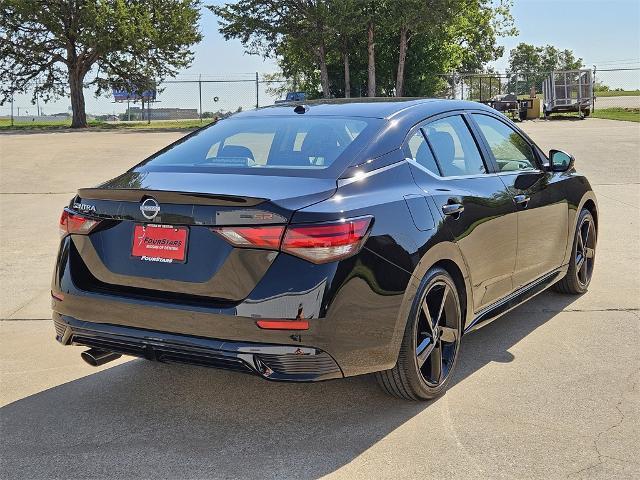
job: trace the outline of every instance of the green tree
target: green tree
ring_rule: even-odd
[[[344,97],[348,99],[351,95],[351,61],[352,51],[355,45],[357,45],[362,23],[363,10],[359,8],[360,0],[333,0],[329,2],[329,13],[331,20],[331,25],[334,41],[332,47],[339,52],[342,60],[343,68],[342,72],[344,88]]]
[[[503,51],[497,44],[497,37],[516,33],[510,13],[511,0],[241,0],[235,3],[209,7],[220,19],[220,29],[226,38],[238,38],[249,52],[277,59],[284,77],[295,79],[295,83],[310,96],[349,96],[353,93],[363,95],[432,95],[448,87],[441,74],[456,69],[481,70],[486,63],[501,56]]]
[[[489,61],[499,58],[503,53],[503,47],[497,46],[497,37],[517,34],[510,14],[511,0],[503,0],[496,2],[469,0],[404,0],[390,3],[388,18],[391,29],[395,31],[399,39],[397,53],[397,63],[395,89],[396,96],[403,96],[405,92],[405,76],[407,54],[411,44],[415,44],[411,48],[424,48],[419,54],[424,57],[427,49],[429,58],[434,56],[433,47],[448,51],[448,61],[439,62],[440,72],[456,69],[467,71],[476,71]],[[412,73],[412,76],[420,75],[420,71]]]
[[[327,67],[327,43],[330,30],[327,2],[322,0],[241,0],[236,3],[230,3],[220,6],[208,6],[209,9],[219,17],[220,31],[226,39],[240,39],[249,53],[254,54],[258,53],[266,57],[281,56],[285,53],[293,54],[305,59],[314,58],[312,64],[317,66],[320,72],[320,80],[324,97],[330,97],[329,79]]]
[[[551,45],[539,46],[524,43],[520,43],[515,48],[510,51],[509,64],[508,70],[513,75],[509,85],[510,90],[518,93],[527,91],[533,85],[540,91],[543,80],[548,76],[550,72],[558,70],[574,70],[582,68],[584,66],[582,58],[576,58],[574,52],[567,49],[561,50]]]
[[[98,95],[112,86],[134,90],[139,93],[190,64],[194,56],[190,47],[201,39],[198,27],[200,0],[35,0],[0,0],[0,84],[0,104],[4,103],[14,94],[27,92],[32,81],[38,80],[32,96],[47,99],[69,93],[73,112],[72,127],[87,127],[83,89],[87,73],[94,72],[96,76],[91,82]]]

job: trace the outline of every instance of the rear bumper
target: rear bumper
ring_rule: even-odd
[[[315,265],[281,253],[248,297],[233,306],[211,302],[186,302],[158,290],[153,296],[141,295],[136,292],[97,289],[74,269],[70,239],[66,236],[62,241],[52,281],[52,308],[55,318],[77,320],[85,323],[73,326],[93,331],[105,328],[126,328],[136,332],[152,332],[147,338],[155,338],[157,332],[182,339],[180,343],[191,344],[193,338],[211,340],[214,351],[222,342],[226,347],[231,343],[289,347],[293,350],[309,348],[324,352],[339,366],[340,376],[359,375],[392,368],[396,361],[406,319],[400,312],[410,275],[394,265],[385,261],[365,248],[356,256],[334,264]],[[292,320],[300,317],[308,321],[308,330],[272,330],[260,328],[257,323],[261,319],[281,319]],[[253,362],[248,362],[252,372],[262,374]],[[322,371],[317,379],[327,378]]]
[[[188,364],[231,370],[258,375],[266,379],[278,381],[317,381],[344,377],[343,373],[333,358],[325,352],[315,348],[230,341],[167,333],[143,329],[83,321],[53,312],[53,318],[57,340],[64,345],[82,345],[161,362]]]

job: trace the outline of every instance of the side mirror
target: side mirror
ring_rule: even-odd
[[[549,155],[550,163],[549,170],[555,172],[566,172],[574,167],[575,160],[573,156],[563,151],[559,150],[550,150]]]

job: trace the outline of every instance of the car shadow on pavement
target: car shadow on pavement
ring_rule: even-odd
[[[15,402],[1,409],[1,453],[3,478],[290,478],[318,478],[348,463],[406,422],[434,404],[403,401],[389,397],[380,391],[371,376],[311,384],[290,384],[266,382],[260,378],[234,373],[181,365],[165,365],[138,359],[50,389]],[[548,321],[576,298],[546,292],[532,301],[464,339],[460,362],[452,380],[451,388],[491,362],[508,362],[514,359],[508,349]]]
[[[560,115],[554,114],[554,115],[547,118],[543,118],[544,121],[582,121],[585,119],[578,116],[569,114],[570,115]]]

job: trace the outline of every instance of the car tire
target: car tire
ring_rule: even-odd
[[[407,400],[430,400],[442,395],[446,390],[459,354],[462,329],[462,311],[459,293],[454,280],[446,270],[436,267],[429,270],[421,282],[410,312],[396,365],[392,369],[376,373],[376,377],[380,386],[389,394]]]
[[[586,209],[582,209],[579,216],[573,240],[572,251],[567,273],[564,278],[554,285],[554,290],[560,293],[577,295],[585,293],[588,289],[592,276],[595,259],[595,253],[597,238],[597,232],[594,219],[590,211]]]

